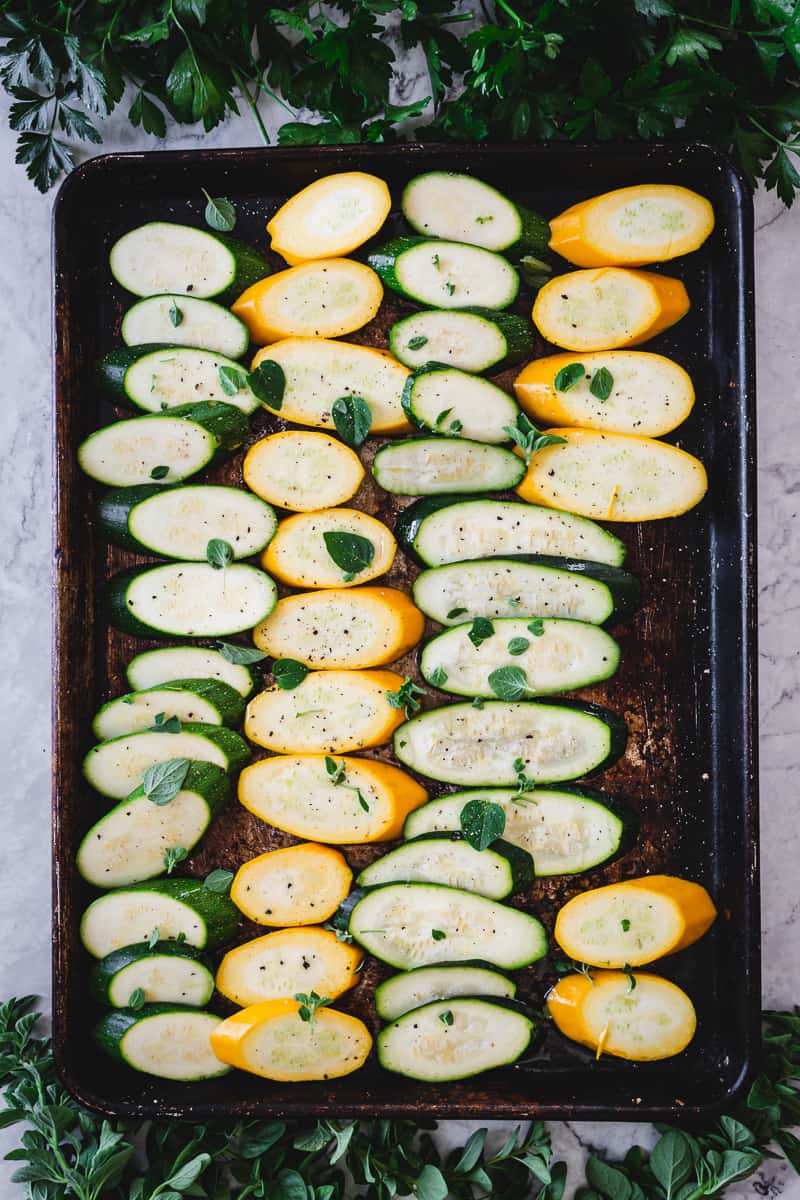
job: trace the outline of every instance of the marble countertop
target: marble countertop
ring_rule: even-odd
[[[5,818],[0,862],[0,998],[36,992],[46,1007],[50,984],[49,720],[50,496],[50,212],[54,194],[40,196],[13,162],[13,137],[7,129],[5,96],[0,108],[0,293],[7,298],[0,322],[1,381],[0,438],[6,449],[0,460],[0,621],[9,705],[0,729]],[[800,506],[800,406],[794,394],[800,357],[800,306],[797,302],[797,279],[800,274],[800,206],[786,211],[772,194],[756,197],[759,505],[761,772],[764,1004],[779,1008],[800,1000],[800,895],[796,883],[800,836],[794,791],[800,774],[800,546],[795,524]],[[622,1152],[633,1140],[647,1145],[653,1134],[649,1126],[571,1124],[551,1126],[556,1153],[576,1164],[590,1147]],[[254,128],[242,117],[207,135],[200,130],[182,130],[167,140],[167,148],[255,145]],[[736,1190],[740,1196],[783,1196],[800,1200],[800,1179],[769,1163],[758,1176]],[[157,148],[160,144],[129,127],[121,116],[111,121],[104,151]],[[461,1140],[466,1124],[453,1122],[443,1127],[445,1137]],[[10,1196],[6,1164],[0,1164],[0,1194]],[[272,133],[281,120],[266,110],[267,125]]]

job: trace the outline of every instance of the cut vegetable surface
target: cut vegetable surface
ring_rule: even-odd
[[[425,834],[461,829],[461,810],[470,800],[478,799],[501,806],[505,814],[504,839],[532,854],[536,876],[575,874],[596,867],[617,857],[631,848],[638,831],[638,817],[633,811],[608,794],[579,785],[566,785],[557,789],[543,788],[520,792],[510,789],[490,788],[452,793],[430,801],[410,814],[406,821],[405,836],[413,840]]]
[[[377,1039],[378,1060],[385,1069],[424,1082],[441,1083],[467,1078],[485,1071],[514,1063],[527,1050],[535,1030],[534,1022],[522,1007],[476,997],[457,997],[444,1001],[435,1001],[402,1016],[382,1030]]]
[[[475,645],[474,622],[462,624],[436,635],[425,644],[420,656],[420,670],[423,678],[459,695],[517,699],[574,690],[607,679],[616,671],[620,658],[619,646],[607,633],[596,625],[573,620],[551,619],[502,618],[493,621],[493,634]]]
[[[347,258],[324,258],[302,264],[277,273],[250,286],[232,305],[232,312],[245,323],[254,342],[259,345],[290,337],[336,338],[359,329],[375,317],[382,299],[383,290],[379,277],[370,267]]]
[[[101,707],[93,720],[92,731],[99,741],[149,729],[160,721],[176,717],[181,723],[192,722],[213,725],[239,725],[244,712],[244,700],[236,689],[218,680],[200,679],[174,680],[147,690],[134,692],[118,697]]]
[[[239,868],[231,888],[231,898],[247,917],[259,924],[279,927],[305,925],[324,921],[336,911],[350,889],[352,873],[342,853],[329,847],[312,843],[304,843],[267,852],[249,861]]]
[[[351,1074],[363,1065],[372,1047],[372,1038],[366,1026],[354,1016],[325,1007],[316,1009],[312,1020],[301,1012],[301,1003],[293,999],[277,999],[249,1006],[219,1024],[212,1035],[212,1048],[222,1060],[240,1069],[265,1078],[287,1082],[331,1079]]]
[[[108,353],[98,364],[98,378],[103,389],[118,403],[125,403],[146,411],[157,412],[194,402],[199,398],[204,401],[231,405],[246,413],[252,413],[260,404],[248,386],[246,374],[239,363],[223,355],[193,347],[145,344],[118,348]]]
[[[615,967],[644,965],[685,948],[703,936],[716,918],[716,909],[707,890],[701,885],[674,876],[652,875],[593,889],[576,896],[559,910],[555,927],[555,938],[566,954],[578,961],[601,967]]]
[[[365,670],[353,671],[332,670],[309,673],[297,687],[287,691],[278,687],[261,693],[249,702],[245,723],[246,736],[257,744],[277,753],[338,753],[385,744],[403,719],[403,708],[393,706],[387,697],[397,694],[404,681],[402,676],[386,670]]]
[[[314,668],[342,668],[353,669],[387,665],[402,657],[419,642],[425,627],[425,617],[404,593],[394,588],[364,587],[348,589],[334,589],[296,594],[280,600],[269,617],[254,629],[253,637],[256,645],[275,659],[292,658]]]
[[[516,426],[519,410],[513,398],[505,391],[481,377],[449,367],[430,365],[415,372],[407,380],[403,395],[403,406],[411,422],[419,428],[447,435],[463,433],[466,438],[488,443],[501,443],[510,441],[507,426]]]
[[[87,437],[78,448],[77,457],[83,472],[100,482],[115,487],[150,484],[156,479],[165,483],[174,483],[191,476],[242,445],[248,432],[247,418],[230,405],[200,403],[184,406],[157,415],[136,417],[103,427]]]
[[[513,255],[533,254],[539,256],[546,251],[550,234],[549,223],[537,214],[513,202],[490,185],[469,175],[443,171],[432,171],[417,176],[406,185],[402,197],[402,212],[409,224],[420,234],[471,244],[495,251],[508,251]]]
[[[121,337],[126,346],[140,346],[147,343],[169,344],[194,347],[221,354],[231,359],[241,358],[247,350],[250,338],[247,326],[235,313],[212,301],[192,298],[181,294],[154,295],[139,301],[126,311],[121,324]]]
[[[281,522],[277,533],[263,554],[261,559],[263,567],[282,582],[298,588],[335,588],[365,583],[385,573],[391,567],[396,551],[396,541],[389,529],[377,519],[359,510],[348,508],[334,508],[294,515]],[[255,625],[260,618],[249,623]]]
[[[604,1054],[641,1062],[661,1060],[678,1054],[692,1041],[696,1028],[696,1014],[690,998],[672,982],[649,973],[612,971],[594,971],[590,974],[578,973],[563,977],[549,993],[547,1001],[549,1012],[561,1034],[596,1051],[597,1058]]]
[[[94,1037],[101,1050],[137,1071],[160,1078],[189,1082],[214,1078],[227,1073],[231,1069],[214,1054],[211,1041],[212,1033],[221,1023],[219,1016],[180,1005],[153,1004],[139,1010],[116,1010],[105,1015],[95,1028]]]
[[[452,496],[418,500],[403,511],[396,522],[396,533],[401,544],[427,566],[486,558],[536,554],[586,560],[620,567],[625,557],[625,546],[619,538],[592,522],[568,512],[554,512],[549,508],[511,501]]]
[[[250,758],[250,751],[243,739],[231,729],[201,724],[186,724],[175,732],[149,730],[111,739],[93,747],[83,759],[83,772],[90,785],[103,795],[116,799],[125,799],[140,785],[145,771],[158,763],[180,759],[213,764],[229,772],[239,771]]]
[[[478,850],[458,834],[429,834],[408,842],[376,860],[362,871],[355,882],[363,888],[398,882],[426,882],[464,889],[492,899],[500,900],[529,886],[534,878],[533,860],[527,852],[502,840],[495,840],[489,848]]]
[[[254,358],[253,367],[273,361],[284,371],[285,383],[279,412],[282,418],[302,425],[333,429],[332,405],[339,397],[360,396],[371,410],[371,430],[372,434],[406,432],[410,427],[402,409],[401,396],[409,371],[386,351],[322,338],[291,337],[264,348]]]
[[[681,366],[664,356],[642,351],[603,351],[582,354],[579,361],[584,370],[567,388],[560,373],[578,362],[574,354],[551,355],[530,362],[516,378],[514,388],[520,404],[538,425],[575,426],[601,431],[657,437],[670,432],[687,418],[694,404],[695,394],[691,378]],[[611,378],[604,380],[608,388],[599,388],[603,369]]]
[[[540,784],[569,780],[606,768],[623,753],[627,736],[623,721],[601,706],[571,700],[554,703],[486,701],[480,709],[470,704],[456,704],[422,712],[401,726],[394,734],[394,753],[400,761],[419,773],[442,782],[470,786],[513,785],[523,775]]]
[[[549,446],[533,456],[525,477],[517,489],[520,496],[531,503],[568,509],[582,516],[625,522],[634,522],[678,516],[698,504],[705,494],[708,484],[705,468],[699,460],[681,449],[655,439],[563,428],[551,432],[564,439],[562,443]]]
[[[358,980],[358,969],[363,957],[359,948],[342,942],[333,931],[311,926],[276,931],[238,946],[228,952],[221,962],[216,979],[217,989],[236,1005],[244,1006],[274,999],[292,999],[299,993],[312,993],[334,999],[352,987]]]
[[[519,277],[509,262],[498,254],[459,242],[412,237],[398,237],[369,256],[369,263],[387,286],[411,300],[440,309],[461,309],[466,306],[477,305],[491,309],[504,309],[514,302],[519,290]]]
[[[256,682],[253,672],[245,665],[231,662],[218,650],[194,646],[169,646],[143,652],[135,656],[128,664],[126,670],[127,681],[132,690],[139,691],[177,680],[206,678],[223,682],[234,688],[244,697],[249,696],[255,688]]]
[[[112,577],[107,586],[105,599],[109,620],[117,628],[125,632],[148,637],[218,637],[250,629],[271,612],[278,598],[273,580],[261,570],[246,564],[234,563],[222,569],[200,562],[177,562],[158,566],[131,568]]]
[[[235,238],[172,222],[154,221],[131,230],[114,242],[109,257],[110,269],[117,282],[137,296],[146,297],[163,294],[187,294],[203,299],[229,292],[236,294],[269,272],[269,263],[253,249]]]
[[[647,184],[618,189],[573,205],[551,220],[550,248],[578,267],[595,267],[627,264],[633,266],[665,261],[698,249],[714,229],[714,213],[711,204],[702,196],[684,187],[661,184]]]
[[[89,905],[81,918],[80,935],[86,950],[96,958],[104,958],[112,952],[140,941],[161,940],[176,940],[181,933],[189,945],[202,949],[214,947],[231,939],[239,927],[241,919],[238,910],[227,895],[212,891],[197,879],[177,878],[151,881],[107,892]]]
[[[335,844],[361,843],[394,839],[401,834],[407,815],[427,801],[427,793],[414,779],[392,764],[358,757],[330,758],[319,754],[265,758],[244,769],[239,780],[239,801],[250,811],[263,820],[299,838],[308,838]]]
[[[432,1001],[461,996],[492,996],[513,998],[516,992],[516,984],[504,975],[482,964],[450,964],[444,963],[397,974],[379,984],[375,991],[375,1004],[378,1015],[385,1021],[391,1021]]]
[[[496,558],[447,564],[422,571],[413,584],[413,600],[430,618],[444,625],[456,625],[473,618],[536,617],[565,618],[599,625],[612,619],[622,619],[636,608],[639,598],[638,580],[622,569],[584,561],[531,555],[517,559]]]
[[[155,484],[110,490],[98,500],[96,512],[99,528],[104,537],[113,544],[138,553],[205,562],[210,539],[222,539],[230,545],[235,559],[247,558],[259,553],[268,543],[277,529],[277,520],[273,509],[262,500],[237,487],[202,485],[174,487]]]
[[[202,953],[184,943],[160,941],[151,947],[149,942],[139,942],[114,951],[95,964],[91,976],[91,987],[94,997],[101,1003],[120,1008],[129,1006],[135,993],[143,993],[145,1003],[171,1003],[201,1007],[211,1000],[214,989],[214,977]]]
[[[389,332],[389,346],[396,358],[411,368],[419,368],[430,362],[436,362],[471,372],[499,371],[531,357],[534,350],[534,338],[529,321],[517,315],[487,308],[473,307],[461,310],[437,309],[417,312],[397,322]]]
[[[293,511],[313,511],[343,504],[356,493],[364,476],[364,469],[357,454],[339,441],[323,433],[287,430],[262,439],[249,448],[243,463],[243,478],[248,487],[264,500]]]
[[[385,490],[393,494],[422,495],[498,491],[515,487],[525,474],[525,464],[521,457],[502,447],[455,437],[419,437],[418,438],[386,445],[375,454],[372,467],[375,480]]]
[[[421,883],[394,883],[372,889],[356,900],[349,917],[349,931],[366,950],[391,965],[404,970],[436,963],[481,960],[501,968],[517,969],[536,961],[546,953],[546,936],[542,924],[531,915],[470,892],[440,885]]]
[[[656,273],[622,268],[604,267],[577,271],[556,277],[539,290],[533,307],[532,320],[544,338],[558,346],[575,351],[605,350],[640,344],[671,326],[688,312],[690,303],[685,286],[680,280]]]
[[[390,211],[392,198],[384,181],[368,173],[354,171],[330,174],[314,181],[283,204],[267,224],[273,249],[292,265],[308,260],[348,255],[379,231]]]

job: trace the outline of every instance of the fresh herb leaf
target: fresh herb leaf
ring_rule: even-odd
[[[519,701],[527,695],[529,690],[527,676],[524,670],[516,666],[505,666],[493,670],[488,677],[488,682],[493,691],[502,701]]]
[[[157,465],[150,471],[150,477],[155,480],[159,480],[165,478],[168,474],[170,470],[170,466],[161,465]]]
[[[506,816],[502,806],[477,798],[466,802],[460,813],[460,826],[464,839],[475,849],[481,851],[486,849],[503,834],[506,824]]]
[[[560,369],[556,374],[554,380],[554,386],[557,391],[566,392],[576,385],[581,379],[585,377],[585,366],[580,362],[573,362]]]
[[[188,851],[183,847],[179,847],[168,848],[164,855],[163,862],[167,875],[171,874],[175,867],[177,865],[188,857]]]
[[[428,675],[428,681],[433,687],[442,688],[447,681],[448,676],[443,667],[438,666]]]
[[[181,325],[184,319],[184,315],[183,311],[174,300],[170,303],[169,314],[169,319],[174,328]]]
[[[375,546],[370,540],[360,535],[339,531],[324,531],[323,538],[328,553],[338,567],[343,571],[346,582],[350,582],[372,563],[375,552]]]
[[[542,637],[545,633],[545,629],[544,620],[541,618],[535,618],[528,623],[527,627],[534,637]]]
[[[234,878],[233,871],[218,868],[211,871],[205,878],[203,882],[204,887],[209,891],[216,894],[227,894],[229,891]]]
[[[152,765],[144,770],[141,787],[142,792],[150,801],[158,806],[163,806],[171,802],[182,788],[191,766],[191,761],[186,758],[175,758]]]
[[[503,426],[504,430],[520,449],[526,462],[529,463],[534,453],[548,446],[565,443],[566,439],[560,436],[541,433],[530,421],[524,413],[519,413],[516,426]]]
[[[174,715],[168,718],[164,712],[155,715],[153,725],[149,727],[149,731],[164,732],[175,734],[180,733],[182,726],[180,720]]]
[[[634,991],[637,985],[637,981],[632,969],[629,964],[625,963],[622,970],[629,980],[629,992]]]
[[[361,397],[357,395],[348,395],[337,398],[332,405],[331,414],[337,431],[344,442],[354,448],[358,448],[366,439],[370,431],[372,423],[372,414],[368,403]]]
[[[522,637],[516,637],[509,640],[507,647],[509,653],[513,656],[519,656],[525,653],[530,644],[529,639]]]
[[[136,988],[131,993],[129,997],[127,1007],[135,1011],[141,1010],[145,1003],[145,991],[141,988]]]
[[[319,1008],[327,1006],[331,1003],[331,999],[326,996],[320,996],[313,990],[309,993],[299,993],[295,994],[294,998],[300,1005],[298,1012],[300,1019],[304,1022],[308,1023],[312,1029],[316,1022],[316,1014]]]
[[[205,189],[201,189],[203,194],[207,201],[204,213],[204,218],[207,224],[216,231],[230,233],[235,227],[237,218],[235,206],[225,197],[212,198]]]
[[[437,929],[431,929],[431,936],[434,941],[439,941],[445,939],[447,935],[444,931]]]
[[[449,296],[453,295],[456,289],[456,285],[451,281],[447,280],[449,281],[445,281],[444,286],[446,291]]]
[[[228,396],[234,396],[247,387],[247,376],[243,370],[224,365],[218,368],[218,376],[221,388],[224,394]]]
[[[276,412],[282,409],[286,383],[286,377],[283,369],[278,362],[268,359],[261,362],[249,373],[247,380],[250,390],[260,403]]]
[[[304,664],[294,659],[274,660],[272,667],[272,674],[279,687],[284,690],[292,690],[301,684],[308,674],[310,669]]]
[[[517,757],[512,764],[516,779],[516,794],[519,795],[525,792],[534,790],[537,785],[535,779],[527,776],[525,762],[521,757]]]
[[[537,291],[548,282],[552,274],[552,267],[543,259],[530,255],[524,255],[517,265],[522,280],[532,291]]]
[[[450,424],[446,432],[450,436],[457,436],[462,430],[463,426],[461,420],[455,419]]]
[[[462,606],[457,606],[446,613],[446,619],[451,620],[467,613],[468,609]]]
[[[471,702],[471,707],[481,710],[484,706],[484,700],[480,697],[474,697]]]
[[[350,944],[354,941],[353,935],[350,933],[348,929],[341,929],[329,921],[324,923],[323,928],[329,931],[334,932],[338,940],[343,943]]]
[[[358,802],[363,811],[370,813],[370,807],[360,788],[356,787],[355,790]]]
[[[208,563],[215,569],[225,569],[234,559],[234,549],[228,542],[222,539],[214,538],[207,543],[206,552],[206,558]]]
[[[414,351],[423,348],[429,341],[428,337],[421,335],[416,335],[409,340],[407,344],[406,349]]]
[[[452,1010],[445,1010],[438,1014],[439,1020],[447,1026],[452,1026],[454,1021]]]
[[[487,618],[481,617],[475,618],[468,633],[468,638],[476,649],[480,648],[482,643],[494,635],[495,629],[492,621]]]
[[[337,762],[331,757],[326,755],[324,760],[326,770],[331,782],[335,786],[340,785],[345,779],[345,775],[346,769],[344,761]]]
[[[613,374],[605,367],[599,367],[592,375],[589,388],[590,392],[593,396],[601,401],[606,401],[610,397],[614,384]]]
[[[226,661],[234,665],[251,665],[265,660],[269,656],[256,648],[228,642],[221,640],[216,640],[215,646]]]
[[[160,931],[159,927],[155,927],[148,936],[147,940],[148,948],[151,950],[155,948],[160,939]]]
[[[631,926],[631,921],[626,918],[622,918],[620,924],[621,922],[621,927],[624,932],[628,932]]]
[[[397,692],[386,692],[386,697],[391,707],[398,709],[404,709],[406,717],[412,717],[422,706],[416,697],[426,695],[426,689],[417,685],[409,678],[405,678]]]
[[[435,432],[439,432],[442,430],[445,420],[449,417],[453,410],[452,406],[442,411],[437,415],[434,423],[433,430]]]

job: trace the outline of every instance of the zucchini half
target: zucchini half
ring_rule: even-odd
[[[491,309],[504,309],[513,303],[519,291],[519,276],[509,262],[500,255],[481,248],[454,241],[435,240],[419,237],[397,237],[369,256],[368,261],[383,282],[394,291],[418,303],[441,309],[460,309],[475,304]]]
[[[421,235],[458,241],[509,254],[512,258],[527,254],[541,256],[547,252],[550,235],[550,225],[543,217],[512,201],[492,186],[468,174],[443,171],[430,171],[417,176],[404,187],[401,203],[403,214],[414,230]]]
[[[173,637],[220,637],[250,629],[268,616],[277,602],[277,590],[271,576],[248,564],[234,563],[221,570],[201,562],[173,562],[162,565],[131,568],[112,577],[106,586],[105,603],[110,624],[124,632],[152,638]]]
[[[458,833],[431,833],[407,842],[374,861],[361,872],[356,881],[359,887],[365,888],[398,882],[429,882],[466,890],[492,899],[501,900],[530,886],[534,878],[534,862],[528,852],[501,839],[495,840],[489,848],[478,851]]]
[[[389,346],[396,359],[414,370],[430,362],[440,363],[473,373],[498,372],[533,357],[535,343],[530,321],[515,314],[474,306],[458,310],[438,309],[416,312],[393,324],[389,334]]]
[[[587,702],[564,700],[558,703],[485,701],[480,710],[467,702],[424,711],[400,726],[394,733],[394,752],[399,761],[424,776],[444,782],[464,786],[514,785],[519,773],[514,764],[520,762],[526,776],[541,784],[567,781],[605,769],[623,754],[628,737],[624,722],[611,711]]]
[[[402,400],[403,408],[410,422],[418,428],[442,434],[463,433],[464,437],[476,441],[495,444],[506,443],[510,440],[507,427],[516,428],[519,410],[515,400],[507,392],[481,377],[435,363],[429,363],[409,376],[404,389]]]
[[[190,678],[174,680],[146,689],[119,696],[103,705],[95,716],[92,725],[93,734],[100,741],[146,730],[153,726],[157,718],[166,719],[174,717],[183,723],[236,726],[240,723],[244,713],[244,701],[239,691],[220,680]]]
[[[120,285],[137,296],[146,297],[168,293],[189,295],[202,299],[228,294],[232,297],[272,271],[268,261],[249,246],[234,237],[172,222],[156,221],[141,225],[121,236],[113,245],[109,255],[111,273]]]
[[[404,495],[420,495],[451,494],[453,490],[463,493],[495,492],[514,488],[525,475],[525,463],[521,457],[503,447],[462,438],[433,436],[386,444],[375,454],[372,466],[373,475],[379,486],[390,493]]]
[[[210,1001],[214,990],[214,976],[204,955],[185,943],[159,941],[152,948],[148,942],[139,942],[114,951],[96,963],[91,972],[90,985],[93,996],[102,1004],[117,1008],[127,1007],[134,992],[142,990],[146,1003],[171,1003],[201,1008]]]
[[[259,402],[250,389],[241,365],[231,358],[196,347],[146,344],[116,348],[103,357],[97,365],[97,375],[100,385],[113,401],[151,412],[159,412],[196,401],[198,396],[207,402],[228,404],[249,415],[258,408]],[[220,373],[225,368],[232,387],[237,379],[242,384],[232,395],[224,390]]]
[[[156,730],[138,732],[104,741],[90,749],[83,761],[83,772],[88,783],[104,796],[123,801],[140,785],[144,771],[160,762],[181,758],[196,762],[211,763],[230,773],[238,772],[250,759],[249,747],[239,734],[225,727],[200,724],[183,724],[179,732],[172,733]]]
[[[202,949],[211,948],[228,941],[236,934],[240,924],[240,914],[228,896],[208,890],[200,879],[176,878],[145,882],[106,892],[88,906],[81,919],[80,936],[87,951],[96,958],[104,958],[112,952],[140,941],[148,941],[156,930],[161,941],[174,940],[182,933],[188,945]]]
[[[211,1036],[222,1020],[214,1014],[177,1004],[150,1004],[139,1010],[115,1010],[105,1015],[97,1025],[94,1032],[95,1041],[103,1052],[139,1072],[161,1078],[187,1082],[216,1078],[229,1072],[231,1068],[217,1057],[212,1048]]]
[[[392,1021],[406,1013],[434,1001],[459,996],[493,996],[511,999],[516,995],[516,983],[485,963],[444,963],[420,968],[394,975],[377,986],[375,993],[376,1012],[385,1021]]]
[[[127,310],[122,320],[121,337],[126,346],[139,346],[146,343],[168,344],[195,347],[220,354],[232,359],[242,358],[249,345],[249,332],[244,322],[230,310],[211,300],[197,299],[180,294],[152,295],[140,300]]]
[[[228,661],[220,651],[204,647],[186,645],[161,647],[153,650],[144,651],[131,659],[126,668],[127,683],[132,691],[141,691],[177,680],[205,678],[222,682],[234,688],[245,699],[256,689],[256,679],[252,671],[246,666]]]

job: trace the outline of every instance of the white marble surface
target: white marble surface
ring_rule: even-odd
[[[13,141],[6,124],[6,104],[0,103],[0,294],[4,299],[0,321],[0,444],[5,448],[0,461],[0,620],[7,702],[0,727],[0,757],[5,818],[0,846],[0,996],[37,992],[46,1004],[49,991],[49,749],[50,459],[50,210],[53,196],[38,195],[13,162]],[[774,1008],[800,1001],[800,897],[797,870],[800,831],[795,810],[800,761],[800,541],[795,533],[800,495],[800,405],[796,399],[800,333],[797,280],[800,275],[800,204],[786,212],[773,196],[758,196],[756,245],[759,414],[762,854],[765,1004]],[[645,1144],[652,1134],[648,1126],[553,1125],[555,1151],[577,1165],[587,1146],[622,1150],[634,1140]],[[186,129],[168,139],[169,148],[255,145],[254,127],[243,117],[208,135]],[[800,1181],[771,1164],[758,1179],[740,1187],[741,1196],[778,1195],[800,1200]],[[118,119],[103,150],[156,148],[158,144]],[[0,1196],[13,1196],[5,1164],[0,1164]],[[263,106],[271,135],[280,122],[280,114]],[[448,1126],[447,1135],[461,1139],[463,1122]]]

